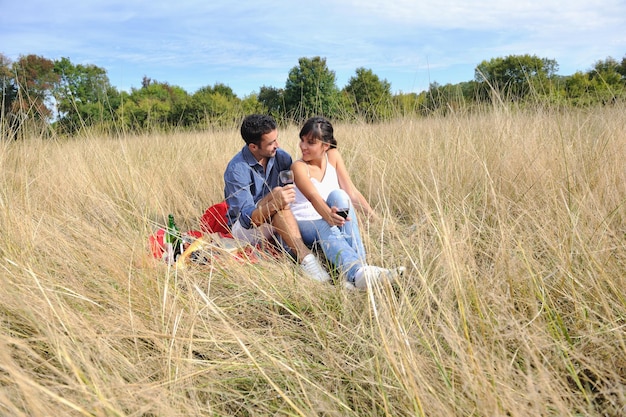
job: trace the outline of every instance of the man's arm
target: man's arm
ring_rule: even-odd
[[[276,187],[255,205],[251,189],[252,183],[249,165],[240,164],[228,167],[224,174],[225,188],[225,197],[226,201],[229,206],[229,215],[234,223],[238,219],[243,228],[248,229],[254,225],[257,226],[269,221],[275,213],[283,209],[288,208],[289,204],[295,199],[295,189],[293,185],[282,187]]]
[[[240,164],[233,164],[228,166],[224,174],[225,189],[224,187],[225,199],[229,207],[228,214],[232,222],[239,220],[240,224],[245,228],[250,228],[252,214],[256,207],[251,190],[252,184],[250,169],[247,164],[242,163]]]
[[[254,202],[253,187],[253,177],[250,165],[242,159],[233,159],[228,165],[224,174],[225,189],[225,199],[229,206],[228,214],[232,224],[238,219],[242,227],[249,228],[253,225],[260,225],[267,222],[279,211],[288,207],[295,198],[295,189],[291,187],[275,187],[278,183],[278,173],[273,174],[270,186],[275,185],[271,192],[256,203]],[[291,162],[291,158],[288,153],[279,150],[277,155],[278,165],[272,169],[289,169]]]
[[[295,187],[292,185],[287,185],[283,187],[276,187],[268,194],[259,201],[255,209],[251,214],[251,221],[257,226],[264,223],[269,222],[273,215],[277,213],[278,211],[289,208],[289,204],[295,200]]]

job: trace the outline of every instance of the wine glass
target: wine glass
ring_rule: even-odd
[[[293,171],[291,170],[284,170],[279,172],[279,180],[282,185],[293,184],[294,180]]]
[[[338,207],[336,213],[343,218],[346,219],[348,216],[350,208],[348,203],[348,207]]]

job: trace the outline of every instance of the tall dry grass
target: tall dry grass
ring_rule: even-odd
[[[0,143],[0,332],[0,416],[235,416],[289,415],[312,416],[576,416],[581,415],[618,416],[626,414],[626,222],[626,113],[622,107],[581,111],[495,111],[438,118],[406,119],[379,125],[336,125],[336,135],[355,182],[382,216],[382,221],[362,225],[371,263],[408,266],[407,276],[393,292],[384,287],[356,293],[307,281],[288,260],[248,264],[226,261],[216,265],[176,271],[150,258],[146,240],[171,211],[182,229],[198,228],[197,220],[207,206],[222,199],[222,170],[242,144],[237,131],[108,138],[90,136],[71,140],[31,140]],[[297,126],[280,130],[281,145],[297,156]]]

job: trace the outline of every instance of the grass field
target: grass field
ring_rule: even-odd
[[[626,408],[626,110],[620,106],[580,110],[495,110],[479,113],[399,120],[383,124],[336,124],[336,136],[353,179],[383,220],[361,224],[370,262],[387,266],[406,265],[408,273],[394,290],[384,287],[356,293],[306,280],[287,259],[250,264],[227,260],[208,266],[194,266],[178,271],[150,258],[147,238],[173,212],[182,230],[195,229],[205,208],[223,198],[222,172],[230,157],[244,145],[237,130],[105,138],[93,134],[73,139],[0,140],[0,416],[625,416]],[[280,145],[297,157],[297,126],[280,129]]]

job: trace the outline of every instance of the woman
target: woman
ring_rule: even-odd
[[[353,184],[337,147],[337,142],[334,137],[332,124],[324,117],[313,117],[306,121],[299,134],[302,158],[291,165],[297,192],[295,200],[291,205],[291,210],[298,223],[304,243],[311,247],[316,243],[320,245],[326,259],[346,277],[346,287],[363,289],[374,281],[386,281],[393,282],[403,269],[392,270],[365,264],[366,256],[359,229],[355,208],[368,216],[376,215],[364,197]],[[347,209],[347,215],[341,212]]]

